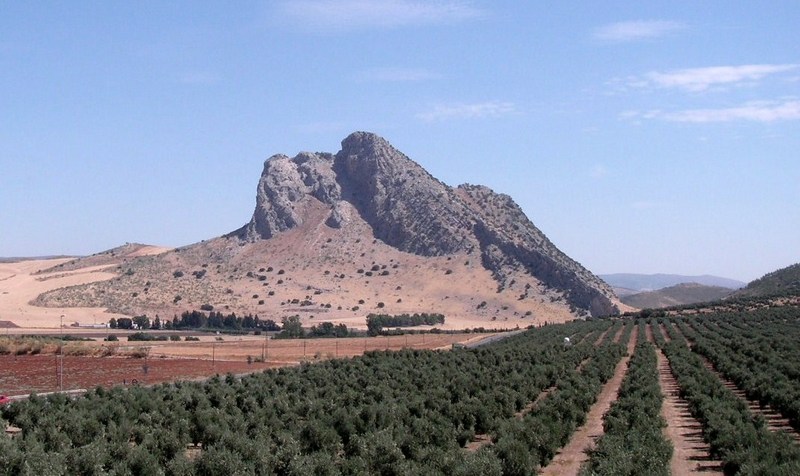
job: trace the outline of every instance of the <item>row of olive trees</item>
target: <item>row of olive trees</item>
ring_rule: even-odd
[[[663,350],[669,360],[671,369],[676,377],[682,395],[689,404],[690,413],[702,423],[704,439],[709,443],[712,457],[722,460],[726,474],[800,474],[800,448],[786,434],[769,432],[763,418],[754,417],[749,410],[745,401],[739,398],[723,385],[719,378],[705,367],[701,357],[688,348],[684,335],[693,335],[693,330],[680,321],[681,333],[676,330],[671,320],[663,320],[672,341],[663,344]]]
[[[585,422],[586,415],[595,401],[604,383],[613,375],[616,364],[625,352],[625,348],[608,337],[617,329],[612,329],[603,340],[600,346],[596,347],[590,343],[577,346],[584,349],[585,353],[579,354],[582,360],[570,362],[574,365],[554,382],[556,388],[521,419],[508,420],[493,433],[493,450],[501,459],[504,475],[517,476],[534,474],[538,469],[547,465],[555,455],[558,449],[566,444],[576,429]],[[624,335],[630,337],[629,329]]]
[[[667,423],[660,414],[663,398],[659,383],[656,352],[654,346],[647,342],[645,322],[639,322],[638,343],[629,364],[625,379],[622,383],[616,400],[604,417],[604,433],[590,454],[590,458],[581,470],[581,475],[624,475],[635,476],[644,474],[666,476],[670,474],[669,466],[673,448],[662,432]]]
[[[712,316],[692,324],[692,328],[697,330],[693,335],[694,344],[693,348],[712,362],[715,368],[747,393],[748,397],[772,406],[791,422],[794,428],[800,429],[800,370],[797,365],[800,354],[797,344],[800,340],[800,327],[787,325],[779,320],[772,326],[742,326],[744,320],[742,315],[722,314]],[[756,314],[764,319],[758,321],[761,325],[770,317],[774,317],[771,312]],[[779,333],[769,330],[776,327]]]
[[[361,357],[280,369],[238,378],[231,376],[200,382],[187,382],[144,388],[99,388],[74,401],[59,395],[36,397],[1,408],[3,418],[22,429],[22,438],[0,438],[0,474],[106,474],[440,474],[503,474],[510,458],[501,443],[472,454],[462,449],[478,432],[499,435],[510,420],[545,389],[558,382],[571,383],[576,366],[583,360],[604,361],[607,348],[596,350],[586,335],[607,329],[609,322],[599,321],[546,326],[476,350],[371,352]],[[564,350],[564,335],[586,342]],[[588,389],[572,386],[563,393],[582,395]],[[590,364],[585,368],[593,375],[600,371]],[[549,420],[561,434],[561,422]],[[545,435],[557,431],[542,426]]]

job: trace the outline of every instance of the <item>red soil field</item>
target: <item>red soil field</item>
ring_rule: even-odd
[[[123,353],[137,349],[148,348],[149,358],[134,358],[122,355],[106,357],[63,355],[63,390],[91,389],[97,386],[108,387],[122,385],[149,385],[180,380],[203,379],[217,374],[224,375],[228,373],[241,374],[261,371],[265,369],[299,364],[299,362],[351,357],[373,350],[398,350],[403,348],[426,349],[449,349],[452,343],[481,340],[494,334],[431,334],[384,337],[333,339],[269,340],[251,338],[239,341],[215,342],[206,337],[204,342],[154,342],[118,343],[117,351]],[[0,394],[13,395],[26,395],[32,392],[42,393],[60,390],[59,379],[59,355],[50,353],[34,355],[0,355]],[[267,362],[259,362],[263,354]],[[108,343],[94,343],[94,347]]]

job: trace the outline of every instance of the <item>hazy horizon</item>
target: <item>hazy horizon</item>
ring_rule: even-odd
[[[343,138],[355,130],[375,131],[446,184],[478,183],[511,196],[557,247],[596,274],[619,273],[713,275],[747,282],[800,260],[800,76],[800,8],[792,0],[740,5],[722,1],[579,4],[540,4],[532,2],[381,0],[285,1],[228,3],[13,3],[0,6],[0,106],[4,112],[0,124],[0,256],[88,255],[131,242],[177,247],[222,235],[247,223],[254,208],[256,184],[265,158],[278,153],[292,156],[303,150],[337,152]]]

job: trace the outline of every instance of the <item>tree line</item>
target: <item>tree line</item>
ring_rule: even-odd
[[[389,327],[410,327],[426,325],[432,326],[439,324],[444,324],[445,318],[444,314],[432,313],[423,313],[392,315],[371,313],[367,315],[366,320],[369,335],[379,335],[384,328]]]
[[[171,320],[162,320],[158,315],[151,321],[147,315],[142,315],[131,318],[123,317],[109,319],[109,327],[113,329],[170,330],[199,329],[207,328],[236,331],[241,330],[247,330],[280,331],[280,326],[272,319],[261,320],[258,315],[248,314],[244,316],[237,316],[234,312],[226,315],[212,311],[207,314],[202,311],[185,311],[179,316],[175,315]]]

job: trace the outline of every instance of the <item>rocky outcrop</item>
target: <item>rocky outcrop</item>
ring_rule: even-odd
[[[388,244],[401,250],[425,256],[434,256],[471,251],[477,244],[474,237],[470,236],[471,217],[467,209],[451,188],[438,181],[420,166],[394,148],[382,138],[370,133],[359,132],[351,135],[342,142],[342,150],[336,155],[335,168],[343,190],[343,198],[351,202],[373,229],[375,236]]]
[[[333,204],[341,198],[341,191],[332,169],[333,156],[329,154],[320,154],[302,153],[291,159],[284,155],[274,155],[265,162],[263,171],[257,187],[256,208],[251,221],[241,229],[234,233],[244,239],[250,240],[271,238],[278,233],[297,226],[303,222],[303,204],[309,197],[313,197],[325,203]]]
[[[506,285],[512,272],[522,270],[534,276],[548,286],[562,291],[570,304],[578,308],[588,310],[594,315],[610,315],[619,312],[610,300],[615,295],[608,285],[558,249],[527,217],[510,196],[495,193],[486,186],[460,185],[457,190],[470,199],[477,217],[474,232],[480,243],[484,266],[492,271],[501,286]]]
[[[605,283],[559,250],[535,227],[511,198],[482,186],[466,185],[453,188],[442,183],[379,136],[365,132],[356,132],[345,138],[338,154],[302,153],[293,158],[278,154],[267,160],[257,189],[256,208],[251,221],[231,235],[250,241],[270,238],[281,232],[302,225],[310,200],[317,200],[330,208],[324,224],[336,229],[346,224],[351,205],[372,229],[375,237],[400,250],[424,256],[479,253],[484,266],[492,272],[500,288],[506,286],[514,273],[528,273],[550,288],[560,291],[572,306],[599,315],[613,314],[617,311],[612,302],[613,292]]]

